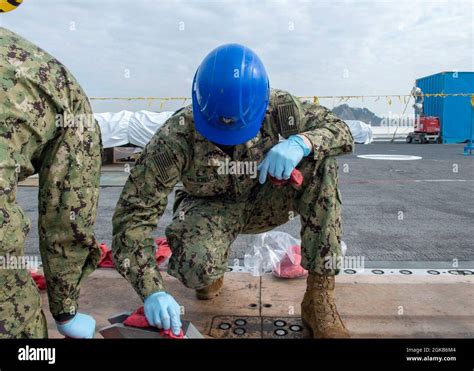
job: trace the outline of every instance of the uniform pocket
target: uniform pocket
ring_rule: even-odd
[[[222,195],[229,193],[230,182],[228,174],[219,174],[216,169],[212,169],[212,171],[207,171],[200,173],[196,173],[183,176],[182,181],[186,192],[193,196],[202,197],[206,197]]]
[[[30,276],[29,278],[30,273],[25,269],[2,269],[0,272],[0,304],[15,296],[18,296],[18,292],[26,286],[30,284]],[[33,298],[30,299],[33,300]],[[0,312],[1,315],[1,309]]]
[[[18,256],[23,255],[23,248],[25,239],[30,229],[31,225],[29,218],[24,213],[19,205],[9,205],[1,209],[0,234],[0,243],[2,255],[7,254]]]

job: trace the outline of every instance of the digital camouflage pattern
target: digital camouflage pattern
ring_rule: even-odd
[[[4,28],[0,28],[0,253],[1,257],[21,257],[24,253],[24,240],[30,228],[30,222],[16,201],[16,191],[18,182],[35,173],[39,174],[39,240],[42,262],[46,279],[51,313],[56,317],[65,314],[74,314],[78,307],[77,302],[81,279],[95,268],[101,254],[93,234],[98,197],[101,156],[101,143],[100,130],[92,115],[92,111],[87,97],[77,82],[61,63],[36,46]],[[0,338],[33,337],[45,337],[47,333],[37,288],[26,269],[10,269],[0,269]]]
[[[150,235],[166,207],[168,195],[180,180],[184,188],[177,191],[173,221],[165,230],[172,252],[168,272],[182,281],[186,286],[197,289],[205,287],[223,275],[226,270],[229,247],[239,233],[258,233],[270,230],[300,213],[302,224],[302,266],[311,271],[331,275],[338,272],[334,269],[328,269],[323,263],[325,257],[340,256],[341,228],[341,200],[337,185],[337,164],[334,156],[353,151],[353,138],[347,125],[324,107],[307,102],[302,102],[283,90],[272,90],[269,104],[261,130],[254,139],[235,147],[232,158],[206,139],[194,129],[191,105],[176,112],[155,134],[132,169],[117,205],[113,220],[113,250],[117,268],[133,285],[138,294],[143,298],[158,290],[165,290],[154,257],[154,243]],[[298,190],[289,185],[277,187],[267,181],[263,186],[259,184],[256,174],[220,171],[222,164],[231,161],[243,163],[260,163],[271,148],[278,143],[280,136],[286,137],[299,133],[303,134],[312,142],[313,152],[298,165],[304,176],[304,183]]]

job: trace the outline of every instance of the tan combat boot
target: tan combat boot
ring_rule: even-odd
[[[301,307],[302,320],[304,325],[310,329],[314,338],[349,338],[350,336],[341,319],[337,310],[334,298],[335,278],[331,276],[318,275],[314,273],[309,273],[307,281],[307,289]]]
[[[221,293],[223,284],[224,277],[222,276],[210,285],[204,288],[200,289],[196,289],[196,297],[200,300],[210,300],[216,297]]]

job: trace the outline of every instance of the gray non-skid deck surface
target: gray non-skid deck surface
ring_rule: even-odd
[[[367,261],[451,261],[455,259],[462,261],[474,261],[474,156],[462,156],[463,145],[449,145],[390,143],[379,143],[367,145],[357,145],[354,154],[338,157],[340,168],[340,185],[344,203],[343,218],[344,233],[343,238],[347,245],[349,255],[363,255]],[[102,187],[96,226],[97,240],[111,244],[111,218],[122,187]],[[37,187],[19,187],[18,200],[32,221],[32,229],[26,242],[26,253],[37,254]],[[398,154],[422,156],[423,160],[409,161],[386,161],[362,159],[356,156],[362,154]],[[245,250],[251,242],[251,236],[240,236],[232,246],[231,258],[243,258]],[[170,195],[167,208],[154,235],[163,235],[165,226],[171,221],[171,207],[174,197]],[[299,218],[278,228],[298,238],[300,226]],[[344,173],[344,164],[349,169]]]

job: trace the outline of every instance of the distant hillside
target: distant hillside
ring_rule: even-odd
[[[382,119],[366,108],[351,107],[347,104],[343,104],[335,107],[332,111],[340,118],[344,120],[359,120],[373,126],[380,126]]]

